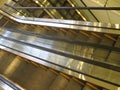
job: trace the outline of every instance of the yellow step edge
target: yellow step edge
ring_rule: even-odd
[[[33,25],[38,28],[44,28],[42,26],[38,25]]]
[[[30,61],[25,58],[18,55],[15,57],[18,58],[20,60],[22,60],[28,63],[32,63]]]
[[[104,36],[114,41],[118,41],[116,39],[111,36],[107,34],[104,34]]]
[[[13,20],[8,17],[4,16],[3,20],[4,18],[7,22],[7,20]]]
[[[31,62],[34,66],[38,67],[40,66],[36,63],[32,61]]]
[[[45,70],[48,70],[48,68],[42,65],[39,65],[39,67]]]
[[[56,71],[50,68],[48,70],[58,75],[59,75],[59,72]]]
[[[54,28],[50,28],[53,30],[58,31],[58,30]]]
[[[29,3],[28,2],[27,7],[30,7],[31,5],[31,3]]]
[[[24,62],[25,61],[28,63],[32,63],[30,61],[24,58]]]
[[[13,23],[18,23],[16,22],[11,19],[7,17],[3,17],[3,19],[6,19],[4,20],[9,21]]]
[[[77,78],[74,77],[71,79],[78,83],[82,85],[86,85],[84,83],[77,79]]]
[[[75,31],[71,30],[68,31],[71,32],[73,34],[77,35],[77,33]]]
[[[45,26],[42,28],[48,29],[46,30],[50,30],[51,29]]]
[[[18,60],[23,60],[23,58],[22,57],[17,55],[16,58],[20,59]]]
[[[20,3],[21,4],[25,1],[23,0],[21,0]]]
[[[64,29],[59,29],[65,33],[66,33],[68,32]]]
[[[8,24],[9,20],[4,23],[3,24],[1,27],[4,27]]]
[[[35,25],[29,25],[34,28],[35,28]]]
[[[99,90],[97,87],[89,83],[86,83],[86,85],[87,85],[95,90]]]
[[[100,39],[101,39],[103,38],[99,35],[93,32],[91,34]]]
[[[8,17],[3,15],[3,19],[7,19],[5,20],[11,19]]]
[[[70,77],[65,74],[61,72],[58,74],[64,77],[69,80],[70,80]]]
[[[80,31],[80,33],[88,37],[90,37],[90,35],[83,31]]]
[[[15,24],[17,23],[12,20],[10,20],[11,23]]]
[[[51,27],[44,26],[44,28],[49,30],[50,28]]]

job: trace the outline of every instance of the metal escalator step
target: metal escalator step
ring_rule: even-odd
[[[5,61],[9,59],[10,60],[15,58],[16,56],[16,55],[5,51],[1,51],[0,54],[0,62],[2,62],[2,60]]]
[[[71,79],[70,82],[69,82],[64,90],[81,90],[83,86]]]
[[[109,50],[101,49],[99,49],[99,48],[95,50],[93,54],[93,59],[101,61],[107,60],[105,59],[107,58],[109,54]],[[105,37],[103,37],[102,42],[101,40],[100,44],[105,45],[112,46],[113,42],[113,41]],[[101,53],[101,54],[100,55],[100,53]]]
[[[0,49],[0,58],[4,55],[5,52],[4,51]],[[2,59],[0,59],[0,60],[1,60]]]
[[[107,60],[108,62],[113,63],[117,65],[120,65],[120,52],[118,52],[112,51],[109,56]],[[120,37],[119,37],[116,42],[115,45],[115,47],[119,47],[120,49]]]
[[[91,35],[87,41],[88,42],[93,43],[97,43],[101,40],[100,39],[92,35]]]
[[[84,44],[80,50],[81,54],[80,52],[80,55],[88,58],[91,58],[94,50],[95,48],[94,47],[84,46]],[[99,42],[99,38],[94,37],[96,36],[91,35],[88,39],[87,42],[92,43],[98,43]]]
[[[95,90],[90,87],[86,85],[82,90]]]
[[[7,67],[5,71],[7,71],[7,74],[4,75],[12,81],[18,84],[24,88],[28,90],[82,90],[82,89],[84,85],[84,83],[82,84],[78,84],[80,83],[75,80],[71,79],[70,78],[70,77],[62,73],[58,74],[60,73],[54,71],[50,69],[45,69],[38,67],[40,66],[36,67],[34,64],[28,60],[19,56],[16,57],[11,59],[14,59],[10,61],[8,66]],[[7,55],[12,55],[10,56],[14,55],[14,54],[7,52],[0,51],[1,55],[5,57]],[[91,89],[91,85],[89,88],[89,85],[86,85],[83,90],[96,90],[95,88]],[[6,62],[10,60],[5,58]],[[29,61],[29,63],[27,62]],[[99,69],[98,71],[100,71]]]
[[[109,62],[113,64],[115,64],[119,66],[120,64],[120,52],[113,52],[115,51],[111,52],[107,60]]]
[[[7,21],[3,18],[1,19],[0,20],[0,26],[5,25],[3,24]]]
[[[97,87],[89,83],[86,83],[86,84],[82,90],[99,90]]]
[[[75,40],[78,40],[85,41],[89,38],[84,35],[78,32],[77,34],[79,35],[75,35]]]
[[[49,89],[50,90],[64,90],[66,86],[69,81],[67,79],[60,75],[59,74],[53,83],[52,83]]]
[[[0,56],[0,73],[2,73],[6,74],[6,71],[8,67],[11,63],[16,57],[17,56],[8,52],[5,52],[3,51]]]
[[[92,84],[87,82],[83,89],[84,90],[102,90],[100,88]]]
[[[21,61],[18,66],[19,67],[14,67],[14,66],[11,68],[16,68],[14,71],[14,73],[13,71],[11,75],[7,75],[7,78],[8,76],[11,81],[12,79],[12,81],[17,83],[23,87],[29,90],[34,90],[32,89],[35,82],[39,80],[39,78],[42,78],[45,74],[46,71],[42,69],[38,68],[37,69],[34,65],[24,62],[26,61],[20,60],[18,61]],[[33,83],[33,85],[30,84]]]
[[[94,66],[93,66],[90,72],[90,74],[95,76],[98,77],[99,77],[106,80],[108,77],[105,76],[108,76],[110,74],[110,70],[105,69],[100,67]]]
[[[53,73],[48,70],[48,72],[47,70],[45,74],[44,72],[44,76],[43,74],[42,78],[37,77],[39,78],[38,79],[35,77],[32,78],[36,78],[36,80],[34,80],[34,84],[32,89],[30,90],[48,90],[51,84],[55,79],[57,75]]]
[[[31,64],[32,63],[27,63],[23,60],[18,60],[20,61],[19,64],[19,69],[17,66],[16,68],[12,74],[11,75],[7,75],[8,78],[17,83],[23,87],[29,90],[48,90],[48,89],[50,85],[54,80],[56,78],[56,74],[53,73],[49,71],[47,71],[38,67],[38,68]],[[15,68],[14,66],[11,68]],[[23,59],[22,57],[21,59]],[[17,61],[16,63],[18,63]]]
[[[109,53],[109,51],[108,50],[100,49],[96,49],[93,54],[93,57],[95,60],[104,61]]]

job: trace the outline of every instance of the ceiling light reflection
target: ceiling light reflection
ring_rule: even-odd
[[[12,75],[16,69],[20,64],[20,60],[18,58],[20,57],[16,57],[15,60],[12,61],[5,71],[5,75],[6,74]]]
[[[119,88],[116,90],[120,90],[120,86]]]
[[[120,29],[120,25],[119,24],[115,24],[115,28]]]
[[[39,2],[40,1],[36,1],[34,2],[38,4]]]

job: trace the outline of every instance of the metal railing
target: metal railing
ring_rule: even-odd
[[[72,29],[77,30],[90,31],[104,33],[114,34],[119,35],[120,33],[120,24],[109,24],[103,23],[93,22],[95,23],[91,22],[79,21],[72,20],[68,20],[52,19],[37,18],[33,17],[27,17],[19,15],[20,13],[17,14],[17,11],[11,8],[7,9],[6,8],[8,7],[4,7],[1,11],[0,9],[0,13],[11,19],[20,23],[28,24],[39,25],[47,26],[52,27],[61,28]]]

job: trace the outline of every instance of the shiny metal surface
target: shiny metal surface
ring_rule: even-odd
[[[55,18],[51,20],[52,19],[38,18],[32,17],[28,17],[20,16],[22,15],[18,14],[18,11],[12,8],[7,8],[9,7],[6,6],[2,7],[2,10],[12,15],[17,18],[27,20],[37,21],[46,22],[50,22],[59,23],[71,25],[81,26],[85,26],[90,27],[88,26],[92,27],[105,28],[111,28],[120,30],[120,24],[113,24],[107,23],[93,22],[84,21],[72,20],[67,20],[55,19]],[[60,17],[60,16],[55,13],[55,15]]]
[[[47,64],[47,66],[55,69],[63,72],[67,74],[72,75],[76,77],[80,78],[84,80],[95,84],[109,89],[112,90],[118,90],[119,88],[119,87],[106,83],[100,81],[89,77],[83,75],[78,73],[72,72],[69,70],[67,70],[63,68],[59,67],[55,65],[51,65],[53,64],[49,65],[51,64],[43,61],[40,61],[40,59],[35,58],[31,56],[27,55],[23,53],[21,53],[17,51],[11,49],[3,46],[0,46],[1,49],[11,52],[15,54],[26,58],[32,61],[42,64],[46,66]],[[21,73],[12,72],[12,74],[18,75]],[[19,67],[15,68],[17,69],[18,68],[19,70]],[[16,65],[12,68],[14,69],[14,68]],[[39,76],[41,75],[36,74]],[[21,75],[20,77],[22,78]],[[25,67],[24,69],[26,69]],[[9,74],[8,75],[9,77]],[[27,81],[28,83],[28,80]]]
[[[116,67],[118,65],[119,67],[119,63],[117,62],[113,63],[105,61],[107,59],[101,58],[103,59],[94,59],[94,56],[92,55],[96,54],[92,51],[94,51],[99,47],[100,49],[105,51],[109,51],[109,49],[111,49],[111,51],[113,50],[110,48],[115,48],[114,47],[110,47],[105,49],[106,48],[102,48],[102,46],[96,46],[98,47],[93,46],[90,46],[90,44],[87,45],[86,43],[86,45],[81,43],[82,44],[73,43],[75,42],[71,43],[65,41],[61,41],[57,40],[59,41],[53,39],[52,41],[52,39],[48,39],[37,37],[38,36],[27,35],[23,33],[14,32],[8,31],[10,30],[6,28],[2,28],[0,34],[1,32],[1,35],[9,38],[16,39],[23,42],[35,45],[42,47],[48,48],[49,49],[56,50],[61,52],[66,53],[73,55],[80,56],[91,59],[92,60],[96,60],[100,62],[107,63],[115,65],[116,63]],[[117,48],[114,50],[113,51],[119,52],[120,51],[119,48]],[[60,44],[63,43],[62,45]],[[97,57],[100,58],[102,57]],[[87,49],[87,53],[86,51]]]
[[[0,90],[13,90],[15,89],[13,89],[9,86],[5,84],[5,83],[0,80],[0,88],[1,86]],[[1,88],[2,88],[3,89],[1,89]]]
[[[0,38],[0,44],[11,48],[19,51],[23,53],[27,54],[27,56],[20,53],[18,54],[22,56],[22,55],[26,58],[32,59],[34,61],[56,69],[66,73],[77,77],[83,79],[88,80],[85,77],[87,76],[81,76],[80,74],[76,74],[75,71],[84,73],[88,74],[94,77],[99,77],[101,79],[114,83],[119,85],[120,84],[119,81],[118,76],[119,78],[120,73],[118,72],[107,69],[97,66],[85,63],[86,62],[79,61],[72,58],[70,58],[60,55],[46,51],[38,49],[37,48],[26,45],[21,44],[16,42],[11,41],[4,38]],[[29,43],[43,46],[48,48],[52,48],[54,46],[54,42],[52,40],[51,43],[50,41],[51,45],[42,44],[39,42],[36,43],[36,38],[32,37],[31,38],[33,39],[26,38],[26,36],[18,34],[16,33],[15,35],[14,33],[12,34],[9,32],[4,32],[3,35],[8,37],[12,35],[13,37],[11,38],[15,38],[17,40],[25,41],[29,41]],[[72,69],[67,71],[65,69],[64,71],[64,68],[67,68]],[[111,75],[107,77],[108,78],[105,78],[108,73]],[[116,78],[112,79],[111,79],[111,76]],[[60,65],[60,67],[58,66],[56,66],[56,64]],[[6,49],[8,48],[3,48],[2,46],[2,49]],[[47,42],[49,42],[47,39],[46,43]],[[31,58],[31,56],[32,56],[34,57]],[[32,58],[36,58],[37,59],[34,59]],[[104,73],[104,74],[102,73],[103,71]],[[41,38],[40,41],[42,40]],[[35,39],[35,43],[34,41]]]
[[[29,24],[38,25],[47,26],[59,28],[63,28],[70,29],[79,30],[88,31],[99,32],[104,33],[115,34],[119,35],[120,33],[120,25],[118,24],[113,24],[115,25],[109,24],[95,23],[79,21],[74,21],[70,20],[66,21],[68,20],[64,20],[48,19],[32,18],[21,16],[20,17],[18,13],[17,17],[16,14],[11,15],[9,14],[7,13],[9,12],[5,13],[4,11],[0,10],[0,13],[6,16],[7,17],[8,17],[13,20],[20,23]],[[13,9],[12,12],[14,11]]]
[[[119,72],[114,71],[109,69],[107,69],[97,66],[80,61],[77,60],[72,58],[63,56],[56,53],[54,53],[40,49],[27,45],[22,44],[18,42],[16,42],[0,37],[0,44],[1,44],[0,48],[11,52],[36,62],[55,69],[66,73],[73,76],[77,77],[86,81],[88,81],[101,86],[111,89],[112,88],[110,86],[116,87],[116,86],[97,80],[89,77],[89,76],[81,74],[82,73],[84,73],[93,76],[93,77],[97,77],[103,80],[113,83],[118,86],[120,85],[119,80],[120,82],[119,76],[120,76]],[[101,50],[104,56],[100,55],[98,51],[99,51],[99,47],[97,52],[96,48],[89,46],[83,46],[74,44],[70,44],[65,42],[52,40],[45,39],[33,36],[25,35],[24,34],[1,30],[0,34],[6,37],[14,39],[18,41],[26,42],[31,44],[34,45],[43,47],[54,50],[58,50],[64,53],[64,52],[70,54],[78,56],[86,57],[92,60],[98,58],[98,61],[108,63],[109,61],[112,62],[112,64],[119,66],[120,65],[119,61],[119,57],[120,53],[115,51]],[[82,29],[86,31],[89,31],[89,29],[92,31],[97,30],[94,32],[101,32],[115,34],[119,35],[120,33],[119,28],[120,30],[120,25],[118,24],[113,25],[111,24],[96,23],[68,20],[48,19],[27,17],[21,16],[22,15],[18,12],[16,15],[16,11],[15,11],[11,9],[6,9],[7,13],[0,11],[3,14],[11,19],[21,23],[47,26],[59,28],[63,28],[74,29],[78,30]],[[100,43],[109,43],[111,46],[113,43],[111,40],[107,40],[104,38],[103,38]],[[11,73],[14,73],[15,69],[13,68],[14,69],[9,69],[5,72],[9,73],[12,75]],[[89,37],[87,41],[90,42],[94,42],[95,39],[93,37]],[[20,62],[15,62],[13,63],[17,63],[12,66],[16,67],[19,66]],[[110,59],[112,58],[111,54],[112,54],[116,55],[116,52],[118,56],[115,58]],[[99,39],[98,42],[96,39],[95,43],[99,43]],[[10,12],[10,14],[12,13],[13,16],[9,15]],[[120,43],[116,41],[118,44]],[[108,60],[108,61],[104,61],[104,60]],[[112,89],[112,90],[116,90],[114,89]],[[59,66],[56,65],[58,64]],[[96,55],[95,53],[96,51]]]
[[[25,90],[23,88],[16,84],[4,77],[5,76],[0,75],[0,90]]]
[[[100,90],[98,86],[93,85],[93,87],[89,86],[89,85],[85,84],[86,82],[85,81],[76,79],[57,71],[47,67],[44,67],[44,66],[40,64],[40,65],[34,62],[27,59],[21,57],[9,52],[2,50],[0,50],[1,56],[3,57],[0,57],[0,67],[2,67],[4,64],[4,70],[3,68],[0,68],[0,73],[1,73],[7,77],[15,83],[17,83],[21,86],[28,90],[59,90],[69,90],[66,88],[75,88],[89,87],[89,89],[92,89],[97,88],[95,89]],[[115,86],[114,88],[113,86],[112,89],[116,90]],[[71,86],[69,85],[73,84],[76,86]],[[8,56],[9,54],[9,58],[4,56]],[[19,89],[14,89],[17,90]]]

